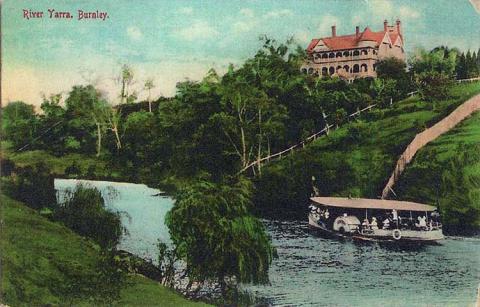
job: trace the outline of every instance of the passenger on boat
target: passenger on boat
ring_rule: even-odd
[[[378,229],[378,226],[376,217],[372,217],[372,221],[370,225],[371,225],[371,229],[374,230]]]
[[[362,228],[365,229],[369,229],[370,225],[368,220],[369,219],[365,218],[362,224]]]
[[[426,217],[424,216],[420,217],[420,216],[416,219],[418,219],[418,223],[417,223],[414,225],[418,228],[425,229],[427,228],[426,220]]]
[[[383,221],[383,229],[389,229],[390,227],[390,221],[388,217]]]

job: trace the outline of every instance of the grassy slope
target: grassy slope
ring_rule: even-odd
[[[439,137],[438,139],[427,145],[418,152],[413,161],[407,168],[400,180],[395,188],[401,198],[433,203],[438,202],[441,210],[448,206],[449,200],[440,195],[438,191],[440,187],[442,178],[445,173],[450,171],[451,165],[447,162],[458,155],[460,150],[466,152],[467,155],[473,158],[468,165],[463,165],[463,175],[476,175],[480,174],[480,161],[477,156],[472,151],[478,150],[480,143],[480,112],[477,112],[447,133]],[[480,210],[480,203],[473,203],[472,205]],[[463,178],[464,182],[463,186],[466,186],[465,181],[468,176]],[[477,193],[480,188],[477,182]],[[480,221],[477,220],[477,226],[480,226]]]
[[[364,197],[377,198],[391,173],[400,154],[417,133],[439,121],[467,99],[480,92],[480,83],[476,83],[457,85],[451,89],[452,98],[444,101],[437,102],[433,104],[421,101],[416,97],[410,98],[396,104],[391,108],[383,110],[376,110],[364,116],[365,123],[363,133],[359,138],[352,140],[348,129],[355,123],[349,123],[334,131],[327,137],[322,137],[303,150],[297,152],[285,159],[272,163],[264,168],[262,178],[258,179],[256,183],[257,191],[256,195],[258,207],[271,208],[273,204],[287,210],[303,212],[306,203],[311,190],[311,175],[315,176],[322,195]]]
[[[99,254],[97,248],[92,243],[77,235],[61,224],[52,222],[41,216],[35,211],[1,194],[2,216],[1,261],[2,266],[1,293],[1,301],[11,306],[28,305],[59,304],[92,305],[92,292],[95,296],[95,288],[91,292],[91,278],[98,269]],[[145,277],[129,275],[125,286],[122,290],[118,301],[111,303],[125,306],[187,306],[202,305],[187,300],[172,291]]]

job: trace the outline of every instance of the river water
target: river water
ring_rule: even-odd
[[[284,221],[263,220],[278,252],[278,258],[274,260],[270,270],[270,286],[245,286],[266,305],[315,306],[474,306],[477,290],[480,280],[480,238],[447,237],[440,245],[419,247],[399,248],[378,245],[374,243],[360,244],[348,241],[344,242],[321,237],[309,230],[306,220]],[[109,208],[122,212],[122,221],[129,232],[122,240],[119,247],[147,259],[156,259],[156,243],[158,239],[169,243],[168,229],[164,223],[165,214],[173,207],[173,200],[167,197],[151,196],[160,192],[145,185],[96,181],[87,181],[91,185],[97,187],[102,193]],[[63,191],[73,187],[80,181],[57,179],[55,185],[61,196]]]

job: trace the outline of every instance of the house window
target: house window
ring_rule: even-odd
[[[361,67],[361,71],[363,72],[367,72],[368,70],[367,64],[362,64]]]
[[[323,53],[322,56],[322,58],[328,58],[328,54],[327,53]]]
[[[307,73],[307,69],[305,68],[303,68],[302,71],[302,73],[306,74]]]
[[[337,58],[342,57],[342,53],[341,52],[337,52],[336,55]]]
[[[322,70],[322,75],[324,76],[328,75],[328,69],[325,67],[323,67]]]
[[[350,72],[350,67],[347,65],[346,65],[343,67],[344,69],[347,73]]]
[[[359,71],[359,66],[360,65],[356,64],[353,66],[353,73],[358,73]]]
[[[335,72],[335,69],[332,65],[329,69],[330,76],[331,74],[332,76]]]
[[[308,74],[312,74],[313,72],[313,68],[309,68],[308,70]]]
[[[344,57],[348,57],[350,55],[349,51],[344,51],[343,54]]]
[[[360,54],[361,53],[357,50],[356,49],[353,53],[353,56],[359,56]]]
[[[368,54],[367,50],[362,50],[361,53],[363,55],[367,55]]]
[[[329,54],[329,58],[334,58],[335,56],[335,54],[333,52]]]

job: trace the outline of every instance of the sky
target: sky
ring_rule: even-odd
[[[367,26],[374,30],[382,30],[384,18],[393,23],[398,17],[402,22],[407,53],[412,53],[415,48],[421,47],[429,49],[442,45],[477,51],[480,47],[480,10],[473,8],[480,0],[265,0],[220,1],[210,0],[147,1],[105,0],[101,1],[73,0],[2,0],[2,104],[19,100],[38,106],[42,103],[42,95],[62,93],[66,96],[73,85],[93,83],[114,103],[118,98],[119,86],[116,80],[122,64],[129,64],[133,69],[136,82],[131,86],[143,99],[148,94],[142,89],[146,79],[153,78],[155,87],[151,92],[154,97],[175,95],[175,84],[186,79],[200,80],[211,67],[223,74],[230,63],[238,66],[246,59],[254,55],[261,45],[259,38],[263,34],[282,42],[293,36],[296,42],[305,49],[311,39],[330,35],[332,24],[337,25],[337,35],[350,34],[354,32],[357,25],[362,29]],[[87,12],[107,12],[108,16],[105,20],[97,19],[78,19],[78,9]],[[74,18],[68,19],[50,18],[48,9],[70,12]],[[24,11],[31,12],[43,11],[43,18],[25,18]]]

